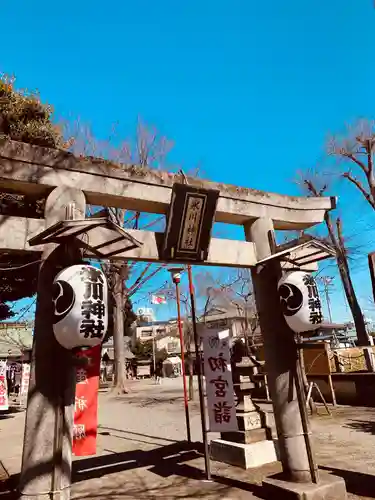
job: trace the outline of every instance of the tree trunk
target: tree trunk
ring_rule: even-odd
[[[356,330],[358,342],[358,345],[363,346],[371,346],[362,312],[358,301],[356,295],[350,274],[350,270],[346,254],[344,240],[343,240],[341,220],[338,218],[336,223],[337,229],[337,238],[335,233],[329,213],[327,211],[325,217],[325,221],[331,241],[336,250],[336,258],[345,293],[353,318]]]
[[[250,351],[250,346],[248,333],[249,331],[248,309],[247,299],[245,299],[245,309],[244,313],[245,319],[244,338],[245,342],[247,356],[250,356],[251,352]]]
[[[123,310],[124,298],[124,287],[122,273],[120,268],[119,272],[114,272],[114,325],[113,332],[114,354],[115,367],[114,380],[114,391],[120,394],[124,394],[128,393],[126,388],[125,375],[126,368],[125,364],[124,335],[124,314]]]
[[[346,258],[344,259],[338,259],[338,265],[341,278],[343,283],[344,289],[353,318],[357,335],[358,345],[363,346],[369,346],[371,345],[367,331],[366,326],[361,309],[356,296],[350,274]]]
[[[342,231],[342,225],[339,217],[336,222],[338,240],[340,248],[340,255],[339,270],[344,286],[345,292],[353,317],[357,334],[358,344],[361,346],[369,346],[371,345],[363,315],[356,296],[350,274],[350,271],[345,249]]]

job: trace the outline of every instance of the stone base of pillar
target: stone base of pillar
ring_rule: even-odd
[[[268,440],[264,440],[248,444],[229,441],[221,439],[217,439],[210,442],[210,453],[213,460],[225,463],[245,469],[253,468],[278,461],[277,450],[277,446],[276,441]]]
[[[319,471],[319,484],[309,483],[296,483],[283,480],[276,476],[267,478],[262,484],[265,495],[270,498],[274,498],[278,500],[347,500],[347,494],[345,482],[342,478]]]
[[[268,428],[262,428],[250,430],[239,431],[231,432],[227,432],[221,433],[221,439],[227,441],[235,442],[245,444],[250,444],[261,441],[266,440],[272,440],[272,433],[271,429],[267,427]]]

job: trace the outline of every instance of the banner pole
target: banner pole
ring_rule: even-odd
[[[207,481],[211,481],[210,458],[207,431],[206,417],[204,399],[203,384],[202,361],[200,351],[200,343],[197,328],[197,324],[195,302],[195,294],[194,290],[191,265],[187,265],[188,271],[189,288],[191,304],[192,321],[194,337],[195,351],[197,364],[199,397],[202,432],[202,436],[204,447],[205,470]]]

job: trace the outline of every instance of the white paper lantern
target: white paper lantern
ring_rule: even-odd
[[[278,288],[283,315],[288,325],[294,332],[301,333],[315,330],[320,327],[323,320],[321,302],[315,279],[311,274],[301,271],[293,271],[282,277],[278,284]]]
[[[55,277],[53,288],[54,315],[53,324],[53,329],[56,340],[66,349],[71,349],[83,346],[95,346],[102,342],[106,333],[108,324],[108,294],[107,283],[104,273],[99,269],[89,265],[74,265],[63,270]]]

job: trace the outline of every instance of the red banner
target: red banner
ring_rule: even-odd
[[[9,406],[8,395],[7,380],[6,375],[7,365],[6,361],[0,361],[0,410],[4,411],[8,410]]]
[[[97,425],[97,417],[98,395],[100,368],[100,363],[101,345],[86,349],[82,349],[77,353],[77,357],[83,357],[87,358],[87,364],[76,368],[76,386],[73,439],[73,447],[72,451],[74,455],[81,456],[96,455]]]

